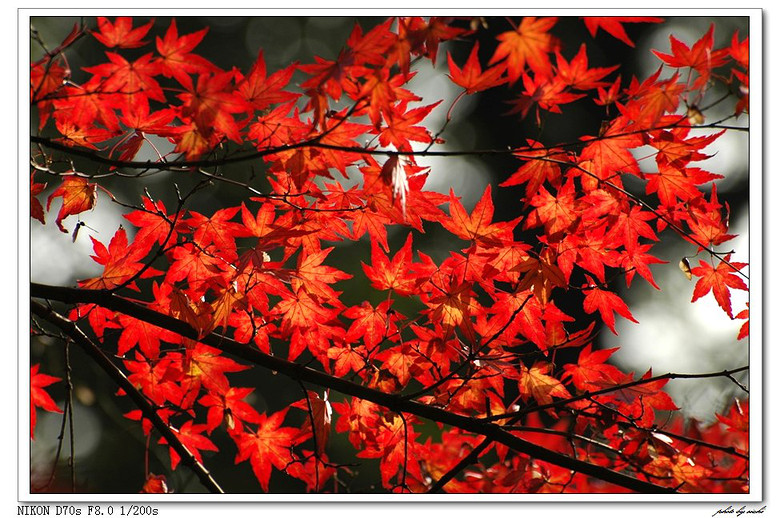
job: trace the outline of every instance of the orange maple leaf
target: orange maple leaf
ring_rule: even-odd
[[[340,293],[335,291],[330,285],[341,280],[349,279],[353,276],[340,270],[321,264],[335,247],[330,247],[319,251],[308,253],[301,252],[298,259],[298,265],[291,281],[291,287],[295,291],[300,287],[311,295],[319,297],[325,300],[337,301]]]
[[[150,473],[140,492],[146,494],[166,494],[170,492],[167,486],[166,477],[163,475],[157,475]]]
[[[489,64],[494,64],[506,58],[507,72],[510,84],[514,84],[524,72],[526,63],[535,73],[546,76],[551,76],[551,68],[548,53],[555,51],[559,45],[558,40],[547,32],[557,23],[557,17],[542,18],[530,17],[524,17],[516,31],[508,31],[496,36],[500,42]]]
[[[519,390],[525,400],[531,395],[539,405],[544,405],[552,403],[553,397],[568,398],[572,396],[557,378],[547,375],[549,368],[549,364],[539,362],[529,369],[523,365],[520,366],[520,377]]]
[[[379,344],[388,334],[394,332],[395,328],[388,314],[393,300],[385,300],[375,308],[367,301],[363,301],[360,306],[355,306],[351,307],[343,313],[346,318],[354,319],[347,332],[345,340],[351,343],[362,339],[367,347],[372,348]]]

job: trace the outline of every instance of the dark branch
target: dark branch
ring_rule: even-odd
[[[149,309],[139,304],[106,291],[59,287],[31,283],[31,296],[68,303],[93,303],[111,310],[117,311],[219,349],[253,364],[278,372],[295,380],[305,381],[329,388],[344,394],[374,402],[396,413],[404,412],[480,435],[505,445],[512,449],[531,457],[591,476],[640,493],[676,493],[673,489],[637,479],[622,473],[575,459],[524,440],[494,424],[463,416],[407,399],[401,396],[382,392],[273,356],[268,355],[214,332],[200,338],[197,331],[184,322]],[[63,325],[73,326],[68,320]]]
[[[58,313],[38,302],[31,300],[31,311],[40,317],[59,328],[87,353],[112,379],[120,388],[126,392],[142,412],[145,418],[149,419],[174,450],[178,453],[182,460],[198,477],[203,485],[213,493],[223,493],[223,491],[208,471],[185,447],[142,394],[137,390],[124,374],[81,330],[77,325]]]

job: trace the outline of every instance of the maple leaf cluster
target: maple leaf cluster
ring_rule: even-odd
[[[135,233],[119,228],[107,245],[91,236],[99,276],[79,281],[79,289],[131,297],[144,312],[118,311],[95,300],[72,308],[71,321],[88,328],[197,463],[225,450],[213,440],[220,429],[232,440],[236,463],[248,462],[261,489],[269,491],[272,472],[283,472],[317,492],[352,472],[329,458],[331,429],[346,435],[360,458],[378,458],[382,486],[389,492],[426,492],[441,484],[451,492],[607,492],[621,486],[515,450],[498,440],[483,447],[476,431],[439,423],[437,434],[422,434],[424,416],[383,406],[380,396],[329,401],[327,392],[307,390],[280,412],[259,412],[251,403],[255,388],[234,384],[235,374],[258,367],[204,340],[217,334],[261,355],[312,366],[374,394],[394,395],[475,423],[487,422],[553,453],[665,488],[693,492],[741,492],[747,489],[747,401],[738,401],[711,425],[688,424],[674,413],[679,409],[663,389],[669,377],[627,373],[607,362],[614,351],[594,347],[599,323],[617,335],[616,317],[637,322],[611,281],[622,276],[628,288],[636,275],[660,290],[649,266],[664,262],[650,253],[662,234],[678,234],[705,258],[687,273],[697,278],[693,301],[711,292],[729,318],[748,319],[747,308],[733,316],[730,290],[747,290],[741,263],[714,249],[728,241],[728,205],[718,201],[715,174],[694,165],[725,130],[700,135],[706,94],[720,81],[739,90],[734,116],[747,113],[747,41],[735,35],[729,47],[714,49],[713,28],[690,48],[672,37],[670,54],[655,52],[663,64],[651,77],[623,82],[616,66],[590,68],[587,42],[573,52],[554,33],[559,19],[524,17],[497,35],[493,55],[480,55],[478,20],[408,17],[387,19],[366,31],[356,24],[339,56],[268,72],[262,49],[249,71],[224,70],[195,52],[208,29],[181,35],[174,19],[152,41],[154,22],[99,18],[91,31],[77,26],[61,47],[31,66],[31,99],[40,129],[54,132],[56,138],[33,137],[38,147],[53,153],[75,152],[94,159],[95,175],[70,168],[56,175],[50,159],[33,154],[30,215],[42,223],[54,200],[63,198],[55,224],[94,208],[102,175],[132,170],[171,170],[244,187],[248,196],[240,204],[203,214],[187,206],[196,189],[167,206],[148,192],[123,215]],[[470,211],[456,194],[425,190],[428,172],[416,160],[443,140],[423,122],[442,101],[423,100],[408,87],[417,67],[436,66],[440,44],[452,40],[471,49],[463,66],[447,52],[448,77],[468,95],[496,89],[512,94],[510,117],[561,113],[570,102],[594,102],[615,112],[598,133],[571,143],[528,142],[506,152],[520,162],[497,186],[488,186]],[[105,62],[82,68],[87,79],[77,83],[63,56],[83,36],[105,47]],[[220,165],[262,160],[269,189],[261,191],[246,180],[223,177]],[[623,23],[661,23],[661,19],[584,18],[592,36],[601,29],[633,47]],[[414,246],[431,227],[451,235],[456,246],[440,259]],[[518,191],[523,214],[509,221],[497,221],[493,190]],[[355,242],[369,253],[358,271],[347,271],[332,258],[342,242]],[[172,151],[146,162],[133,161],[153,135],[168,140]],[[36,372],[32,409],[57,410],[42,388],[57,380]],[[349,279],[361,280],[372,294],[358,303],[344,302]],[[168,492],[165,479],[148,472],[143,491]],[[127,413],[149,435],[155,432],[149,416],[139,409]],[[151,312],[186,324],[192,335],[144,316]],[[395,249],[387,236],[389,228],[403,227],[403,245]],[[179,452],[165,437],[172,471],[183,461]],[[37,198],[49,182],[58,184],[44,207]],[[470,466],[451,472],[462,457],[480,451]],[[652,158],[640,164],[635,150],[649,145]],[[571,300],[589,317],[576,319]],[[46,185],[35,181],[48,172]]]

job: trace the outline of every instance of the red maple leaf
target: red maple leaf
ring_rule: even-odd
[[[291,406],[302,410],[307,413],[307,417],[299,432],[296,442],[303,442],[311,436],[316,443],[316,453],[321,456],[324,455],[330,434],[332,417],[332,408],[328,398],[328,393],[327,389],[321,397],[316,391],[307,390],[305,398],[294,403]]]
[[[147,478],[140,493],[147,494],[166,494],[170,492],[167,486],[166,477],[163,475],[157,475],[150,473]]]
[[[573,181],[569,180],[559,189],[555,196],[542,187],[538,190],[537,194],[530,199],[529,204],[536,208],[528,216],[525,222],[525,228],[532,228],[536,226],[544,225],[547,235],[554,235],[560,232],[572,230],[579,220],[579,204],[575,194]]]
[[[604,362],[619,348],[605,349],[592,351],[592,347],[590,343],[580,352],[577,363],[564,365],[564,380],[569,378],[579,390],[585,391],[589,390],[593,391],[620,384],[626,381],[627,376],[616,367]]]
[[[407,77],[399,75],[391,75],[389,68],[381,68],[366,78],[365,82],[357,89],[358,84],[348,90],[350,97],[357,99],[366,99],[368,103],[368,114],[373,126],[378,129],[381,125],[381,113],[392,110],[392,105],[398,101],[418,102],[423,99],[403,87],[407,80],[413,78],[415,74],[411,72]]]
[[[189,243],[180,246],[176,246],[169,255],[170,265],[166,273],[165,282],[171,284],[186,278],[190,287],[201,295],[206,291],[210,282],[212,282],[216,272],[222,271],[226,268],[225,261],[208,251]]]
[[[492,223],[494,208],[492,200],[492,187],[488,185],[480,199],[475,206],[471,214],[467,214],[463,206],[450,189],[450,217],[441,220],[441,224],[448,230],[462,239],[486,246],[500,246],[513,241],[513,230],[519,221],[519,219],[510,222]]]
[[[670,35],[671,54],[665,54],[655,50],[652,51],[655,55],[671,67],[678,68],[690,67],[697,71],[700,76],[693,85],[697,87],[703,87],[709,80],[713,69],[725,65],[728,49],[713,50],[715,25],[711,24],[709,31],[697,41],[690,48],[674,36]]]
[[[587,289],[587,294],[583,303],[583,309],[590,314],[599,311],[603,321],[614,334],[618,334],[615,328],[615,321],[614,312],[636,323],[639,323],[633,316],[625,302],[616,294],[605,290],[600,289],[594,285],[590,285]]]
[[[218,447],[210,440],[202,434],[206,429],[206,425],[202,424],[194,424],[193,420],[188,420],[178,429],[171,427],[170,428],[179,440],[198,462],[203,462],[201,450],[210,451],[219,451]],[[180,456],[172,446],[170,448],[171,469],[175,470],[180,460]],[[167,444],[166,439],[161,439],[160,444]]]
[[[303,287],[308,293],[326,300],[337,301],[340,292],[336,292],[330,285],[339,281],[351,278],[352,276],[338,269],[328,266],[322,264],[323,262],[333,249],[333,246],[319,251],[311,253],[302,253],[299,256],[298,265],[293,276],[291,284],[293,290]]]
[[[345,337],[348,342],[353,343],[362,339],[367,348],[372,349],[377,345],[387,336],[395,331],[395,327],[389,317],[388,312],[392,304],[392,300],[385,300],[375,308],[367,301],[363,301],[361,305],[351,307],[343,313],[345,317],[353,319]]]
[[[594,38],[599,28],[604,30],[608,33],[632,47],[634,47],[634,43],[628,36],[623,26],[624,23],[660,23],[664,21],[662,18],[652,17],[620,17],[615,16],[611,17],[585,17],[583,19],[588,30]]]
[[[447,55],[450,74],[449,75],[453,82],[466,89],[466,94],[471,94],[497,86],[506,83],[508,79],[503,77],[504,66],[497,66],[491,67],[483,71],[478,57],[479,42],[475,42],[467,61],[461,70],[456,64],[448,51]]]
[[[387,59],[386,54],[390,46],[396,42],[397,35],[390,30],[391,26],[395,21],[390,18],[377,25],[364,34],[360,25],[356,23],[346,43],[346,48],[354,55],[354,63],[357,65],[363,65],[367,64],[376,65],[384,65]]]
[[[622,245],[630,252],[634,251],[639,245],[639,237],[643,237],[658,242],[658,238],[652,228],[647,222],[655,219],[656,215],[648,211],[643,211],[639,206],[633,205],[628,212],[623,211],[619,212],[617,218],[607,231],[605,236],[605,240],[616,245]]]
[[[522,77],[523,89],[518,99],[508,102],[515,106],[506,114],[521,113],[523,119],[533,106],[537,105],[537,124],[541,124],[541,118],[538,109],[542,109],[555,113],[563,113],[559,105],[570,103],[584,97],[585,94],[574,93],[569,90],[569,86],[558,76],[551,79],[547,76],[541,74],[531,75],[524,73]]]
[[[748,301],[746,309],[743,310],[735,315],[735,319],[744,319],[745,321],[741,327],[737,339],[740,340],[748,336],[749,336],[749,303]]]
[[[207,139],[221,134],[238,143],[242,142],[242,137],[239,129],[240,124],[233,115],[246,112],[248,106],[242,97],[235,92],[233,81],[237,75],[234,71],[200,74],[195,85],[179,96],[183,103],[181,110],[182,116],[194,123],[197,131]]]
[[[658,167],[658,173],[646,173],[647,180],[646,189],[647,194],[656,193],[662,205],[674,205],[678,200],[686,202],[703,195],[696,186],[700,184],[721,178],[721,175],[713,174],[698,168],[677,167],[661,162]]]
[[[101,83],[101,91],[108,92],[112,94],[122,93],[125,102],[133,103],[144,102],[135,98],[140,96],[162,102],[166,100],[160,85],[155,78],[161,71],[159,62],[153,59],[152,53],[145,54],[131,63],[121,55],[113,52],[105,52],[110,62],[84,69],[96,78],[105,78]]]
[[[625,250],[621,252],[620,266],[626,271],[626,284],[629,288],[635,273],[639,273],[643,278],[655,288],[660,290],[660,288],[656,283],[649,268],[649,264],[662,264],[668,262],[646,253],[652,247],[649,244],[645,245],[641,244],[631,250]]]
[[[413,448],[416,443],[415,438],[419,435],[410,424],[413,420],[412,416],[403,416],[393,413],[378,420],[375,440],[358,454],[358,457],[369,458],[380,458],[380,473],[384,486],[390,486],[390,479],[405,467],[408,476],[420,476],[420,468],[414,450],[410,451],[409,445]],[[415,462],[407,462],[411,458]]]
[[[624,117],[618,117],[610,123],[606,130],[597,138],[590,137],[583,139],[588,142],[581,154],[579,165],[591,174],[583,174],[583,183],[588,190],[604,186],[599,184],[597,180],[606,180],[622,188],[620,175],[625,173],[636,175],[640,175],[640,169],[637,161],[631,150],[644,144],[642,136],[636,132],[629,131],[630,121]]]
[[[559,149],[547,149],[540,143],[528,138],[527,142],[530,149],[526,151],[518,151],[514,156],[526,162],[506,180],[499,185],[503,187],[507,186],[520,185],[527,182],[525,193],[526,200],[537,194],[540,186],[546,181],[550,184],[556,186],[560,183],[561,169],[559,162],[568,160],[566,153]]]
[[[301,287],[293,293],[283,295],[282,300],[275,306],[275,312],[282,315],[282,329],[286,332],[291,332],[297,329],[308,329],[313,325],[317,325],[324,324],[332,318],[334,310],[323,305],[323,301],[318,297],[309,294],[304,288]]]
[[[609,88],[597,88],[598,97],[593,100],[597,105],[606,106],[613,104],[618,100],[619,96],[618,96],[622,82],[622,78],[619,74],[614,82],[610,83]]]
[[[225,423],[225,428],[231,433],[243,430],[242,422],[258,424],[262,419],[259,413],[245,400],[254,390],[253,388],[230,387],[226,391],[214,390],[202,396],[198,401],[202,405],[208,408],[206,430],[209,434],[220,425]]]
[[[453,18],[435,17],[426,18],[418,17],[399,18],[398,32],[399,36],[399,42],[396,46],[400,48],[398,60],[404,74],[408,76],[409,66],[409,53],[424,55],[430,59],[435,67],[440,42],[453,39],[458,36],[468,34],[470,30],[449,26],[453,22]]]
[[[748,263],[730,262],[731,254],[727,254],[718,264],[715,268],[708,262],[700,259],[700,266],[693,268],[691,274],[699,277],[693,293],[692,303],[711,291],[720,307],[733,319],[730,295],[730,289],[736,289],[748,291],[748,287],[736,272],[745,267]]]
[[[48,393],[43,388],[61,380],[59,378],[45,374],[39,372],[40,364],[34,364],[30,370],[30,429],[31,439],[34,439],[34,431],[36,423],[36,408],[40,408],[47,411],[61,413],[63,412],[57,405]]]
[[[47,183],[36,183],[34,179],[34,173],[32,173],[30,177],[30,188],[31,204],[30,208],[31,216],[32,217],[38,220],[43,224],[45,224],[45,216],[43,207],[39,200],[35,196],[39,194],[46,188]]]
[[[640,84],[635,77],[625,92],[631,99],[621,110],[626,117],[634,121],[638,128],[649,129],[654,129],[666,114],[675,114],[681,98],[686,89],[686,84],[679,82],[679,70],[668,79],[658,80],[663,67],[659,67],[657,71]]]
[[[733,234],[728,234],[728,221],[729,207],[727,203],[723,206],[718,200],[716,183],[712,182],[711,197],[708,202],[703,196],[694,200],[688,204],[686,221],[692,232],[692,236],[699,242],[695,242],[701,251],[702,244],[718,245],[735,237]]]
[[[382,146],[393,145],[398,151],[411,151],[410,141],[428,143],[432,141],[432,136],[424,126],[415,126],[420,122],[437,106],[442,102],[440,100],[432,104],[411,109],[406,112],[407,102],[403,100],[385,114],[385,123],[388,125],[379,132],[379,141]]]
[[[142,198],[144,210],[137,210],[123,216],[134,225],[139,228],[134,239],[133,246],[139,250],[140,255],[142,250],[144,256],[155,243],[162,245],[168,239],[171,243],[176,242],[177,234],[175,228],[170,228],[173,222],[172,215],[168,215],[162,201],[159,200],[155,202],[146,197]]]
[[[204,249],[213,244],[217,252],[233,257],[236,251],[235,238],[244,237],[251,235],[249,231],[240,223],[229,221],[239,212],[240,206],[217,210],[210,218],[190,210],[190,217],[183,222],[194,229],[193,236],[194,242]]]
[[[50,59],[45,60],[31,65],[30,76],[30,89],[31,101],[40,104],[51,94],[62,88],[65,79],[71,72],[59,63]],[[52,107],[50,102],[47,109],[40,126],[42,128],[49,114],[48,110]]]
[[[532,289],[533,293],[541,303],[546,305],[550,299],[552,288],[557,287],[565,287],[568,280],[568,278],[558,265],[555,255],[549,247],[541,252],[538,258],[528,256],[522,258],[511,267],[511,270],[516,271],[523,274],[522,280],[518,286],[518,290]]]
[[[219,392],[225,392],[231,387],[225,373],[239,372],[247,370],[248,366],[240,364],[221,354],[220,350],[203,344],[197,341],[187,348],[183,360],[183,374],[188,377],[189,381],[201,385],[207,389]]]
[[[163,38],[157,37],[156,42],[157,50],[161,57],[162,73],[167,77],[173,77],[187,89],[192,89],[192,80],[189,74],[210,72],[217,70],[213,64],[201,56],[191,52],[202,40],[208,31],[207,28],[179,37],[175,19],[173,19]]]
[[[599,80],[620,67],[618,65],[610,67],[600,67],[588,69],[588,58],[586,52],[586,46],[583,42],[578,52],[572,60],[568,62],[563,58],[559,51],[556,50],[556,54],[558,70],[558,75],[561,81],[567,85],[579,90],[588,90],[609,85],[610,84]]]
[[[177,340],[177,335],[169,331],[137,319],[127,316],[123,314],[119,314],[118,318],[122,328],[122,332],[118,341],[118,347],[117,354],[123,356],[131,349],[137,345],[141,352],[145,357],[153,360],[158,358],[160,353],[160,341],[164,340],[174,344]]]
[[[173,380],[180,378],[180,373],[174,363],[174,358],[164,357],[154,362],[148,360],[140,352],[135,351],[135,360],[126,359],[123,363],[129,372],[127,377],[130,382],[155,404],[161,406],[169,401],[177,405],[182,404],[184,393],[180,385]]]
[[[657,164],[665,163],[677,167],[683,167],[692,161],[706,160],[711,156],[698,152],[713,142],[723,134],[726,130],[709,135],[686,138],[690,130],[689,126],[679,126],[671,129],[656,132],[651,136],[649,144],[659,150],[656,159]],[[675,122],[680,118],[674,117]]]
[[[654,410],[669,411],[679,410],[670,396],[662,388],[668,383],[669,379],[659,379],[654,381],[643,383],[625,388],[620,388],[615,394],[619,396],[621,411],[628,415],[634,416],[640,426],[651,426],[654,421]],[[652,371],[648,370],[641,379],[646,380],[652,377]]]
[[[373,358],[382,362],[382,368],[394,376],[398,381],[402,387],[406,386],[412,377],[414,371],[423,369],[424,363],[420,360],[420,355],[407,345],[401,345],[388,348],[375,355]]]
[[[257,110],[263,110],[272,104],[288,102],[296,99],[301,95],[283,90],[289,83],[297,65],[293,64],[268,76],[266,70],[266,66],[262,48],[247,77],[236,77],[236,89],[241,97]]]
[[[478,330],[481,335],[490,339],[495,338],[499,332],[497,343],[513,344],[518,334],[536,345],[544,351],[546,335],[542,318],[542,305],[539,299],[531,296],[530,291],[520,288],[512,293],[498,293],[495,297],[495,303],[488,309],[494,316],[488,319],[484,326],[478,326]]]
[[[129,245],[125,230],[120,226],[109,244],[108,248],[94,238],[90,236],[95,254],[92,258],[99,264],[104,265],[104,272],[98,277],[78,281],[81,287],[91,289],[111,289],[121,285],[142,270],[146,265],[139,261],[146,253]],[[147,278],[162,274],[162,272],[150,267],[144,270],[140,277]],[[129,287],[135,287],[133,282]]]
[[[91,31],[92,35],[105,46],[111,48],[137,48],[148,44],[143,39],[155,23],[154,19],[145,24],[133,29],[132,26],[133,19],[130,17],[116,17],[113,24],[108,18],[98,16],[97,21],[98,31]]]
[[[295,439],[300,432],[297,428],[281,426],[287,412],[287,408],[270,416],[264,414],[260,416],[257,431],[253,433],[244,433],[237,436],[236,441],[239,450],[234,463],[249,460],[255,475],[263,490],[268,491],[272,465],[279,470],[285,470],[292,460],[292,449]]]
[[[55,126],[62,136],[56,140],[71,148],[76,146],[89,148],[94,150],[98,150],[97,144],[104,142],[118,135],[119,132],[91,125],[94,121],[89,121],[81,126],[75,124],[70,120],[66,120],[64,116],[56,117],[59,112],[55,111]],[[91,99],[93,96],[82,95],[80,99]]]
[[[147,99],[145,95],[121,94],[104,93],[103,79],[97,77],[80,86],[65,86],[52,101],[55,109],[53,113],[57,129],[64,135],[63,141],[70,146],[76,145],[97,149],[94,144],[108,139],[120,133],[119,120],[116,113],[116,109],[124,105],[120,100],[128,96],[139,101]]]
[[[727,416],[716,414],[717,420],[727,426],[730,431],[745,433],[749,432],[750,425],[749,412],[749,405],[747,401],[742,401],[735,399],[734,403],[730,408]]]
[[[374,288],[381,290],[390,289],[403,296],[412,295],[415,291],[417,280],[411,272],[412,251],[411,253],[412,236],[410,232],[405,243],[390,261],[376,243],[372,241],[371,248],[372,267],[362,263],[363,269]]]
[[[142,135],[144,133],[149,133],[161,136],[175,136],[179,131],[174,127],[170,126],[176,115],[175,109],[167,108],[151,112],[150,107],[148,102],[135,102],[121,105],[121,110],[120,121],[129,128],[135,130]],[[128,158],[121,158],[118,160],[129,160],[133,157]]]
[[[345,347],[338,347],[336,346],[328,348],[327,355],[329,359],[334,360],[333,371],[334,375],[339,376],[343,376],[351,372],[359,372],[364,368],[367,352],[364,346],[361,345],[353,348],[349,346]]]

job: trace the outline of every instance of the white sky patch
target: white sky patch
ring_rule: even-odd
[[[132,239],[134,226],[120,216],[125,210],[111,203],[100,189],[94,210],[83,212],[77,216],[71,215],[63,220],[63,225],[70,233],[63,233],[53,224],[61,204],[61,197],[53,200],[51,210],[46,213],[47,223],[44,227],[36,221],[31,221],[30,236],[30,254],[31,281],[45,284],[60,285],[71,285],[77,280],[97,276],[103,271],[103,267],[88,257],[94,254],[91,236],[102,243],[107,247],[122,223],[128,234],[128,240]],[[87,225],[80,228],[75,243],[73,239],[73,231],[80,220]],[[46,200],[39,196],[44,204]]]
[[[693,252],[690,246],[684,244],[658,257],[670,263],[650,266],[654,277],[661,290],[656,290],[636,275],[630,289],[621,291],[620,295],[627,303],[639,325],[619,317],[616,323],[617,337],[606,330],[601,335],[603,348],[621,347],[612,357],[623,369],[641,375],[651,366],[655,375],[671,372],[680,373],[707,373],[748,365],[748,338],[737,342],[737,336],[744,320],[731,320],[719,306],[711,292],[694,302],[690,303],[697,278],[689,281],[677,265],[682,256]],[[711,419],[713,410],[720,411],[722,403],[738,389],[732,382],[720,378],[712,380],[681,380],[668,383],[667,388],[678,406],[684,408],[687,415]],[[723,244],[718,250],[736,250],[731,260],[737,262],[747,262],[748,239],[747,214],[743,213],[734,219],[729,232],[740,236]],[[732,311],[735,315],[744,309],[748,298],[748,291],[731,290]],[[700,260],[710,261],[706,251],[689,260],[692,268],[698,266]],[[749,276],[749,266],[740,271]]]

